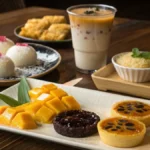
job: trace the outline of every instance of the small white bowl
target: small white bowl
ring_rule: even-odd
[[[119,76],[123,79],[127,81],[140,83],[141,82],[145,82],[150,81],[150,68],[135,68],[125,67],[120,65],[116,63],[116,60],[119,56],[124,54],[127,53],[126,51],[125,53],[121,53],[116,55],[112,57],[112,62]]]

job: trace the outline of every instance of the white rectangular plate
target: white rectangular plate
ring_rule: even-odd
[[[146,137],[145,135],[144,141],[142,144],[136,147],[132,148],[124,149],[126,148],[117,148],[106,145],[101,141],[98,134],[96,134],[92,136],[84,138],[71,138],[59,135],[55,131],[52,124],[43,124],[43,125],[33,130],[21,130],[5,126],[0,126],[0,129],[12,132],[30,136],[47,140],[60,143],[67,145],[83,148],[95,150],[146,150],[150,149],[150,130],[147,130]],[[110,110],[113,104],[119,101],[123,100],[136,99],[137,101],[137,98],[136,98],[125,96],[98,91],[91,90],[63,85],[58,84],[56,85],[63,89],[71,95],[75,97],[81,105],[82,109],[92,111],[96,113],[100,116],[101,119],[103,119],[110,116]],[[9,88],[2,92],[2,93],[17,99],[17,94],[18,84]],[[39,87],[44,84],[45,84],[49,82],[33,79],[28,79],[29,85],[30,83],[31,88],[35,87]],[[150,101],[147,101],[143,99],[138,99],[138,100],[145,102],[150,103]],[[1,101],[0,100],[0,105],[4,105],[5,104]]]

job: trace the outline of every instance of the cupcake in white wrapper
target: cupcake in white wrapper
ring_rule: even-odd
[[[126,53],[121,53],[116,55],[112,58],[112,62],[119,76],[123,79],[127,81],[140,83],[141,82],[145,82],[150,81],[150,59],[140,58],[138,58],[132,57],[132,53],[130,52],[124,52]]]

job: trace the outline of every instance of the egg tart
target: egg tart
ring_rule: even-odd
[[[142,122],[147,126],[150,126],[150,105],[139,101],[126,100],[128,101],[122,101],[115,104],[114,105],[112,108],[111,113],[111,115],[115,117],[116,116],[124,117],[134,119],[136,119]]]
[[[124,148],[133,147],[139,145],[142,141],[146,132],[146,129],[145,124],[137,120],[125,118],[119,117],[115,117],[111,118],[108,118],[99,122],[97,126],[100,137],[102,141],[106,144],[116,147]]]

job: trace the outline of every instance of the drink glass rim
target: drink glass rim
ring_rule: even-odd
[[[66,11],[68,12],[66,13],[76,16],[87,16],[85,13],[85,15],[83,14],[78,14],[71,11],[72,10],[76,8],[80,8],[84,7],[82,8],[87,7],[91,7],[92,5],[92,7],[96,6],[94,7],[98,6],[111,9],[112,11],[112,12],[108,14],[103,14],[98,16],[106,16],[114,13],[114,15],[117,11],[117,10],[114,6],[103,4],[81,4],[79,5],[75,5],[68,7]],[[93,15],[90,17],[95,17]],[[89,16],[91,15],[87,15]]]

